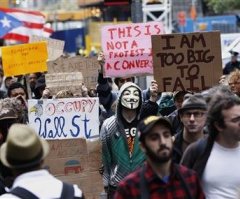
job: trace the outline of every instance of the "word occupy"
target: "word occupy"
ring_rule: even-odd
[[[62,101],[51,103],[51,102],[46,104],[45,109],[46,114],[49,116],[66,113],[73,112],[86,112],[91,113],[93,110],[97,101],[96,99],[84,99],[84,98],[80,100],[76,100],[68,102]]]

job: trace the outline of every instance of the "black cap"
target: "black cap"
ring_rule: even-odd
[[[234,56],[238,56],[239,54],[239,53],[234,51],[230,51],[231,55]]]
[[[166,118],[161,116],[150,116],[146,118],[141,121],[140,122],[138,125],[138,136],[140,141],[142,141],[145,135],[153,128],[156,123],[160,123],[166,125],[170,130],[173,136],[174,133],[171,122]]]

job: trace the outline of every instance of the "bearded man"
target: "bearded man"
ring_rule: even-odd
[[[160,116],[150,116],[139,123],[138,129],[139,141],[142,150],[146,156],[146,164],[129,175],[119,183],[118,188],[115,194],[115,199],[124,199],[128,198],[135,199],[164,198],[175,199],[173,198],[184,199],[201,199],[205,198],[199,181],[197,175],[194,171],[190,170],[185,167],[174,164],[172,160],[173,143],[172,136],[174,132],[171,124],[169,120]]]

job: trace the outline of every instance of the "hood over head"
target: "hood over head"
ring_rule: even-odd
[[[139,103],[137,108],[136,109],[138,117],[139,117],[140,110],[142,105],[142,92],[139,86],[134,83],[130,82],[126,82],[126,83],[122,85],[121,89],[119,91],[117,106],[117,110],[116,112],[117,116],[120,116],[121,115],[121,111],[123,107],[123,104],[122,106],[121,102],[123,96],[123,92],[128,88],[131,87],[135,87],[139,92]]]

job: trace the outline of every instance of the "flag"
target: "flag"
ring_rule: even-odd
[[[0,11],[0,37],[2,37],[7,34],[7,33],[13,29],[23,25],[23,23],[15,18]]]
[[[6,39],[10,39],[14,40],[21,41],[24,43],[28,43],[30,35],[45,36],[50,36],[51,32],[49,28],[48,29],[44,28],[45,22],[45,17],[41,12],[35,11],[27,11],[18,9],[0,8],[0,38]],[[44,34],[47,33],[49,34]]]
[[[50,24],[45,24],[43,28],[43,35],[41,36],[46,37],[50,37],[53,32],[53,29],[48,25]]]

